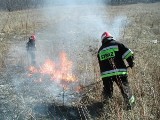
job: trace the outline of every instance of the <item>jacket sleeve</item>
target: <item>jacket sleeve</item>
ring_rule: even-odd
[[[134,54],[132,50],[127,48],[125,45],[121,44],[119,44],[120,49],[122,57],[122,59],[126,59],[126,61],[127,61],[129,66],[132,67],[134,66]]]

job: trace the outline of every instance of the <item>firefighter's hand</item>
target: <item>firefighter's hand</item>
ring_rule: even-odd
[[[129,67],[132,68],[134,67],[135,63],[133,62],[129,64]]]

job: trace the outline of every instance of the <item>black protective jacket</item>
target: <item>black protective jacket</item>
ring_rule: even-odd
[[[31,39],[30,38],[26,45],[27,52],[28,51],[35,51],[36,49],[35,41]]]
[[[100,48],[97,55],[99,63],[101,73],[102,77],[101,75],[102,78],[115,76],[118,75],[127,75],[127,68],[124,61],[125,59],[128,62],[129,66],[133,67],[134,62],[133,61],[134,57],[133,52],[121,43],[112,39],[110,40],[104,39],[102,45]]]

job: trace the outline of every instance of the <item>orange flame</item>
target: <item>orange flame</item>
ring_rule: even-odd
[[[52,75],[55,71],[55,66],[54,62],[49,59],[48,58],[42,66],[40,70],[40,73],[45,74],[47,74]]]
[[[52,80],[59,80],[62,82],[60,83],[71,82],[75,82],[76,80],[75,76],[72,73],[72,61],[69,61],[67,58],[67,56],[65,52],[62,52],[60,55],[60,62],[61,63],[57,64],[53,61],[49,59],[46,60],[44,64],[40,67],[40,69],[35,68],[37,67],[31,66],[29,68],[30,74],[34,74],[39,73],[44,75],[48,75],[50,76]]]
[[[33,67],[35,66],[31,66],[30,65],[29,70],[32,74],[34,74],[38,72],[37,68]]]

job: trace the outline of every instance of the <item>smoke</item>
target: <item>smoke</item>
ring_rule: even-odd
[[[78,83],[72,84],[71,87],[75,87],[81,84],[86,85],[91,83],[95,81],[94,78],[94,68],[93,63],[95,62],[92,55],[89,51],[89,46],[97,50],[101,44],[101,35],[105,30],[111,33],[115,39],[119,39],[119,34],[124,21],[126,18],[119,12],[115,14],[115,11],[110,10],[110,6],[108,7],[105,1],[101,0],[56,0],[52,1],[48,0],[45,4],[43,10],[43,16],[45,21],[47,25],[41,30],[35,33],[37,39],[36,42],[37,47],[36,56],[36,61],[37,67],[41,67],[43,63],[44,63],[46,59],[52,59],[55,63],[59,64],[60,60],[59,55],[63,50],[67,55],[68,59],[72,61],[74,66],[72,70],[78,81]],[[63,102],[67,105],[73,103],[68,100],[71,100],[77,96],[73,96],[69,94],[75,91],[68,92],[61,88],[57,85],[58,83],[53,84],[53,82],[51,83],[47,77],[42,83],[34,81],[39,77],[39,75],[32,77],[27,76],[28,72],[25,71],[24,73],[20,73],[13,76],[13,80],[15,88],[19,95],[22,102],[23,107],[29,106],[29,108],[33,108],[37,102],[44,102],[42,101],[49,102],[55,100]],[[21,53],[18,54],[26,54],[23,50],[21,43],[20,46],[16,45],[17,51]],[[17,67],[17,73],[20,72]],[[28,58],[24,60],[28,62]],[[20,56],[14,55],[18,58]]]
[[[112,15],[107,8],[107,0],[60,0],[62,1],[56,0],[49,1],[51,0],[45,2],[45,4],[50,6],[43,9],[44,17],[48,23],[49,25],[48,27],[38,33],[37,34],[39,42],[38,44],[47,46],[47,48],[52,49],[52,48],[57,51],[61,51],[63,49],[69,53],[73,53],[73,51],[78,52],[88,46],[85,45],[89,45],[92,41],[96,43],[92,46],[100,45],[100,42],[101,34],[106,31],[110,32],[114,37],[116,39],[118,39],[120,30],[122,23],[126,18],[118,13],[117,12],[116,16]],[[46,51],[45,56],[48,52],[48,50],[44,50]],[[55,51],[54,54],[56,53]]]
[[[126,18],[119,13],[111,13],[116,11],[109,10],[107,6],[107,2],[103,0],[64,0],[58,1],[60,0],[55,0],[53,1],[46,1],[45,5],[48,6],[43,8],[43,15],[47,22],[48,26],[42,30],[36,33],[37,39],[37,64],[40,65],[47,59],[51,59],[57,63],[59,62],[59,56],[60,52],[65,51],[72,62],[74,66],[73,70],[73,74],[76,74],[78,79],[79,83],[88,84],[92,83],[94,80],[94,74],[93,57],[88,50],[90,46],[97,49],[101,44],[101,34],[106,31],[111,33],[115,39],[118,39],[119,35],[123,22]],[[53,87],[54,95],[55,93],[55,87]],[[84,69],[79,70],[80,66]],[[52,91],[50,86],[50,92]]]

